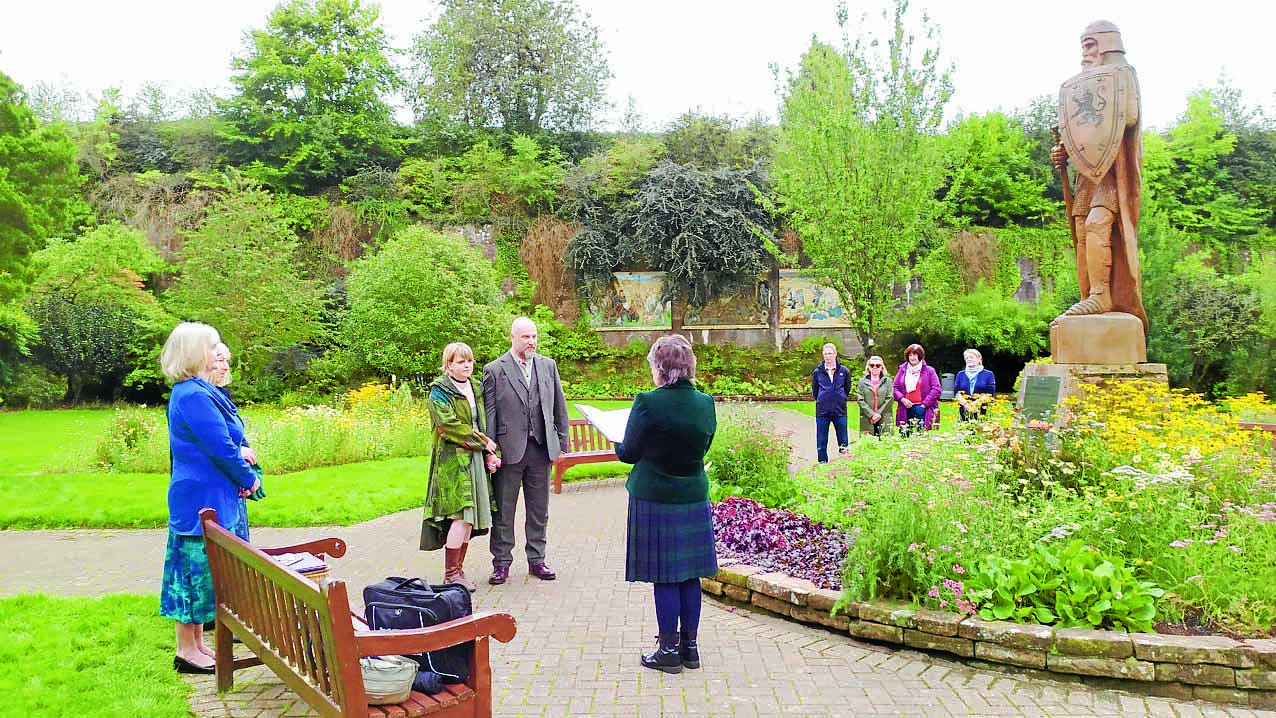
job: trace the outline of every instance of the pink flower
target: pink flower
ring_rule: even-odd
[[[936,586],[932,586],[929,591],[928,595],[933,598],[939,598],[940,593],[939,592],[939,588]]]
[[[965,568],[958,564],[953,564],[952,569],[955,573],[960,574],[965,574]]]

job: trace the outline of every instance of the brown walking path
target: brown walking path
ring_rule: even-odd
[[[623,581],[626,494],[619,480],[573,486],[551,499],[550,563],[559,574],[555,582],[536,581],[518,562],[508,585],[487,587],[486,539],[477,539],[467,561],[468,574],[481,581],[475,609],[508,611],[516,617],[519,633],[510,644],[493,643],[494,702],[499,716],[912,716],[1276,716],[1239,707],[1166,699],[1095,689],[1078,684],[984,671],[912,651],[865,644],[834,632],[705,601],[700,635],[703,669],[670,676],[638,667],[638,655],[654,645],[655,624],[650,586]],[[0,595],[39,591],[69,595],[157,592],[165,538],[160,530],[86,531],[0,532]],[[420,575],[437,581],[441,573],[441,552],[423,554],[416,550],[418,511],[406,511],[350,527],[329,529],[256,529],[254,541],[266,545],[336,534],[349,540],[349,554],[334,563],[333,575],[349,582],[356,597],[362,586],[388,575]],[[210,677],[193,678],[192,705],[197,716],[247,718],[314,715],[268,671],[259,667],[237,674],[237,691],[218,697]],[[776,423],[793,431],[800,461],[813,459],[812,420],[789,412],[775,412]]]

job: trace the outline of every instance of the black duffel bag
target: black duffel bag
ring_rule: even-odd
[[[472,615],[473,611],[470,592],[461,584],[428,585],[420,578],[405,578],[392,576],[364,588],[365,619],[371,629],[413,629],[433,626]],[[465,643],[425,653],[408,655],[424,670],[439,674],[444,683],[459,684],[468,679],[471,668],[470,661],[473,649],[473,640]]]

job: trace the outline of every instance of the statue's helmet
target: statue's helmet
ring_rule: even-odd
[[[1112,52],[1125,52],[1120,31],[1114,23],[1106,20],[1100,20],[1087,25],[1080,39],[1083,43],[1088,39],[1095,39],[1099,53]]]

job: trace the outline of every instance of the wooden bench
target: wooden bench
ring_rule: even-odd
[[[275,562],[269,556],[303,550],[319,556],[343,556],[347,548],[344,540],[329,538],[280,548],[258,548],[248,544],[217,524],[215,510],[205,508],[200,514],[216,597],[216,680],[219,693],[231,689],[235,670],[264,664],[321,716],[348,718],[402,718],[421,716],[490,718],[492,711],[489,636],[508,643],[516,633],[515,621],[509,614],[486,612],[423,629],[370,631],[360,617],[351,612],[345,583],[331,580],[321,587]],[[473,640],[470,677],[464,684],[446,686],[444,692],[432,696],[412,691],[406,703],[369,707],[358,660],[365,656],[413,654],[460,644]],[[232,633],[254,656],[239,659],[233,657]]]
[[[569,440],[568,445],[554,466],[553,493],[562,494],[562,477],[567,468],[581,464],[605,462],[618,460],[612,443],[595,427],[584,419],[570,419],[569,424]]]

